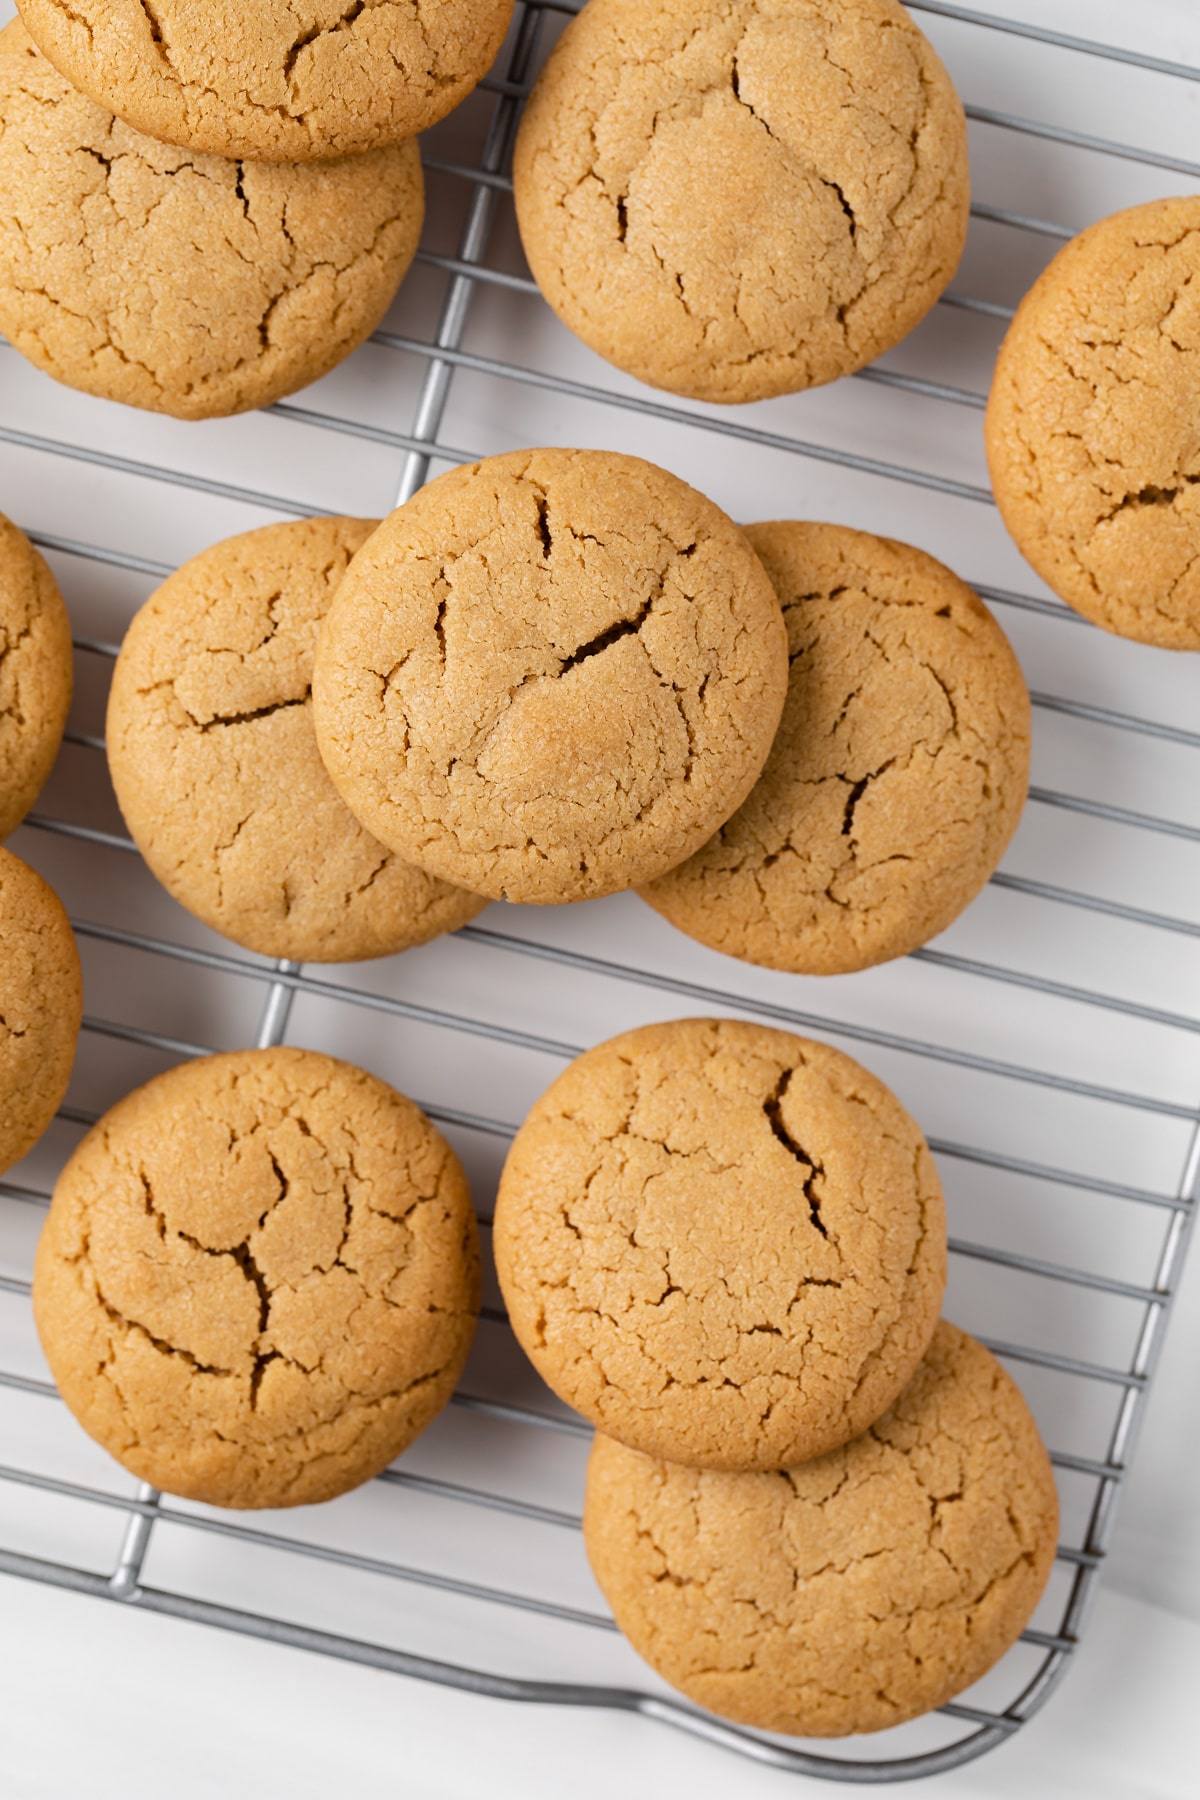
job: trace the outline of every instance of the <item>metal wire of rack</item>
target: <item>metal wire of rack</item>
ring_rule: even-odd
[[[585,1426],[514,1368],[501,1307],[487,1305],[481,1330],[490,1345],[453,1399],[444,1458],[410,1456],[355,1498],[268,1530],[117,1481],[110,1464],[89,1463],[90,1479],[69,1473],[46,1404],[57,1397],[38,1369],[29,1329],[26,1273],[0,1274],[4,1441],[26,1449],[0,1464],[0,1491],[58,1508],[35,1523],[19,1508],[1,1515],[0,1572],[507,1700],[632,1711],[781,1770],[868,1783],[929,1774],[966,1762],[1012,1736],[1049,1696],[1070,1662],[1112,1537],[1119,1497],[1176,1292],[1200,1185],[1200,1065],[1183,1059],[1179,1081],[1130,1083],[1109,1069],[1162,1067],[1163,1048],[1195,1043],[1200,1019],[1159,1002],[1178,982],[1122,981],[1145,947],[1200,941],[1200,922],[1110,878],[1122,845],[1158,843],[1194,890],[1200,818],[1165,816],[1138,789],[1119,800],[1070,778],[1099,740],[1151,759],[1200,751],[1200,732],[1051,686],[1033,688],[1039,723],[1055,736],[1069,779],[1035,783],[1030,812],[1042,816],[1029,857],[1005,865],[977,912],[994,904],[1024,908],[1014,932],[988,912],[976,933],[907,958],[893,988],[763,978],[659,934],[629,957],[628,910],[595,913],[591,932],[565,916],[489,915],[452,942],[364,970],[267,964],[224,945],[148,896],[134,852],[102,786],[102,737],[73,726],[69,765],[18,844],[74,901],[114,881],[116,922],[71,912],[99,992],[84,1028],[84,1086],[100,1098],[165,1063],[216,1047],[158,1027],[176,1017],[209,1022],[209,1037],[278,1044],[292,1035],[404,1057],[428,1089],[416,1095],[487,1180],[529,1097],[559,1063],[637,1013],[682,1006],[755,1016],[859,1046],[874,1064],[903,1072],[920,1117],[1000,1121],[966,1136],[930,1132],[951,1193],[952,1262],[966,1274],[957,1315],[1018,1370],[1048,1425],[1065,1513],[1057,1579],[1024,1642],[969,1699],[887,1735],[886,1755],[820,1749],[733,1728],[674,1699],[644,1678],[601,1678],[619,1650],[613,1623],[580,1576],[579,1516],[566,1497],[577,1492]],[[459,198],[457,242],[420,251],[422,270],[444,285],[427,333],[381,329],[373,347],[417,370],[409,430],[384,424],[351,392],[346,410],[279,404],[269,416],[321,446],[320,467],[338,437],[404,457],[395,499],[417,491],[433,467],[475,459],[443,434],[470,427],[474,408],[493,440],[525,441],[511,413],[540,399],[565,442],[602,415],[624,434],[638,424],[699,456],[738,450],[788,470],[817,466],[981,511],[992,503],[983,483],[938,467],[934,457],[910,463],[790,429],[797,412],[681,406],[584,364],[582,375],[537,354],[547,316],[527,275],[496,244],[510,230],[505,170],[548,24],[578,10],[578,0],[519,0],[509,45],[476,105],[488,107],[475,157],[427,153],[430,177]],[[197,503],[297,517],[321,509],[179,459],[124,455],[111,446],[109,408],[58,435],[0,421],[0,447],[143,493],[161,485]],[[960,30],[1027,42],[1174,81],[1200,81],[1199,69],[937,0],[911,0],[915,10]],[[1200,164],[982,105],[967,106],[977,127],[1200,182]],[[375,1602],[376,1635],[305,1620],[304,1584],[324,1570],[378,1584],[385,1595],[426,1592],[447,1616]],[[57,1162],[100,1107],[78,1104],[75,1089],[44,1149],[0,1184],[0,1224],[38,1220]],[[478,1667],[474,1621],[520,1614],[555,1636],[551,1666],[580,1672],[574,1680]],[[67,591],[93,579],[162,578],[172,563],[102,542],[31,533],[63,569]],[[162,1579],[146,1573],[160,1546],[199,1541],[302,1570],[277,1609],[233,1602],[258,1591],[243,1559],[234,1572],[162,1547]],[[891,363],[861,371],[858,384],[938,411],[969,416],[984,393]],[[1051,963],[1038,956],[1031,921],[1067,921],[1066,939],[1099,932],[1094,950],[1125,991],[1055,969],[1065,935],[1054,931]],[[974,584],[1009,619],[1075,640],[1082,622],[1044,593]],[[393,1503],[437,1508],[431,1551],[404,1562],[361,1546],[377,1527],[393,1542]],[[1032,1254],[1030,1219],[1061,1214],[1069,1251],[1083,1219],[1112,1224],[1116,1254]],[[479,1521],[529,1534],[514,1561],[530,1579],[507,1582],[466,1552]],[[972,213],[985,226],[1045,248],[1072,234],[1039,214],[977,200]],[[1020,1009],[1048,1008],[1038,1017],[1094,1022],[1096,1057],[1060,1055]],[[77,635],[84,687],[99,705],[115,644],[99,634]],[[1006,1334],[989,1320],[1030,1317],[1029,1292],[1059,1296],[1063,1330]],[[995,331],[1012,306],[954,288],[941,302]],[[75,1515],[119,1522],[119,1539],[89,1537],[74,1561],[63,1545],[75,1541],[60,1521]],[[471,965],[462,1011],[438,1002],[450,956]],[[481,295],[521,310],[471,338]],[[572,1026],[572,1042],[527,1015],[526,996]],[[542,1486],[537,1444],[570,1452]],[[1027,1112],[1036,1126],[1029,1155],[1006,1148]],[[1093,1326],[1081,1302],[1119,1309],[1123,1324]],[[386,1641],[392,1627],[425,1631],[425,1649]],[[987,1282],[1006,1282],[1020,1298],[1005,1312]],[[1007,1243],[996,1220],[998,1194],[1017,1223]],[[1062,879],[1060,862],[1092,871],[1090,884]],[[461,378],[484,384],[455,411]],[[523,1644],[514,1661],[535,1666],[541,1653]],[[1048,656],[1051,669],[1074,665],[1074,652]],[[457,1104],[464,1082],[484,1110]],[[1037,1150],[1066,1141],[1075,1159]],[[1092,1355],[1119,1335],[1123,1353]]]

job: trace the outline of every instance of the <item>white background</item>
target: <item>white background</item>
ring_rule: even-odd
[[[512,1708],[11,1581],[0,1581],[0,1783],[6,1796],[251,1794],[579,1795],[676,1787],[696,1796],[804,1792],[805,1783],[763,1772],[631,1718]],[[1196,1790],[1195,1688],[1200,1679],[1200,1489],[1193,1374],[1200,1357],[1200,1259],[1183,1290],[1097,1613],[1069,1681],[1021,1737],[973,1768],[909,1788],[955,1800],[986,1795],[1192,1796]],[[195,461],[225,478],[351,510],[385,509],[397,463],[348,438],[315,459],[310,439],[258,437],[267,421],[186,429],[75,400],[2,353],[0,420],[151,461]],[[920,14],[970,99],[1200,161],[1200,84],[1167,83],[989,38],[985,47]],[[987,896],[947,938],[952,947],[1194,1014],[1200,963],[1191,945],[1093,930],[1091,921],[1037,914],[1037,941],[1024,942],[1025,918]],[[169,562],[267,515],[152,489],[138,511],[63,463],[0,453],[1,505],[27,524],[118,543]],[[1115,1085],[1196,1101],[1200,1072],[1195,1042],[1074,1008],[1052,1014],[993,986],[986,1018],[966,1017],[960,1041],[1018,1061],[1044,1029],[1059,1064]],[[491,449],[540,438],[621,443],[679,467],[743,518],[768,509],[757,464],[731,466],[719,439],[658,440],[646,429],[524,397],[516,417],[510,397],[458,384],[446,440]],[[1005,612],[1032,682],[1113,708],[1197,726],[1195,658],[1167,657]],[[977,194],[1077,228],[1119,205],[1198,184],[1163,172],[972,131]],[[1200,855],[1141,835],[1082,836],[1069,819],[1028,818],[1009,866],[1059,880],[1195,919]],[[916,488],[897,492],[813,467],[800,502],[772,490],[772,510],[838,517],[923,542],[978,580],[1040,593],[991,518],[965,520]],[[977,415],[912,410],[900,423],[876,389],[845,382],[779,413],[798,433],[981,481]],[[1078,740],[1039,715],[1043,780],[1156,813],[1200,823],[1200,791],[1191,766],[1142,741]],[[1200,8],[1190,0],[993,0],[993,11],[1200,64]],[[590,945],[598,954],[659,959],[698,981],[733,983],[724,959],[691,954],[622,900],[586,910],[587,928],[511,915],[495,928]],[[907,964],[819,998],[836,1011],[943,1038],[976,989],[934,989]],[[1096,1165],[1145,1186],[1169,1186],[1180,1137],[1134,1115],[1121,1132],[1082,1113],[1049,1161],[1087,1167],[1097,1131]],[[520,314],[485,314],[475,347],[617,386],[530,302]],[[1037,1250],[1148,1280],[1142,1248],[1103,1207],[1071,1215],[1074,1248],[1040,1220]],[[894,355],[888,365],[968,386],[986,383],[981,346],[943,312]],[[959,289],[1012,301],[1054,245],[974,235]],[[584,1042],[631,1022],[634,1001],[564,988],[540,999],[534,1028]],[[479,1065],[478,1110],[513,1119],[553,1070]],[[1104,1361],[1123,1353],[1064,1303],[1062,1319],[1020,1317],[1013,1327]],[[320,389],[330,411],[369,417],[378,351],[369,348]],[[956,1137],[927,1075],[874,1058],[929,1128]],[[140,594],[100,584],[73,593],[63,564],[67,595],[115,634]],[[996,1135],[1050,1138],[1058,1127],[1030,1092],[1027,1114],[1006,1090]],[[109,879],[64,861],[35,833],[13,844],[65,888]],[[0,1456],[34,1467],[51,1440],[21,1414]],[[413,992],[447,993],[452,945],[405,970]],[[232,1014],[174,1025],[206,1042],[245,1041],[245,1021]],[[139,907],[181,941],[209,942],[143,892],[112,901]],[[388,1069],[392,1048],[366,1036],[329,1046]],[[89,1009],[98,1011],[119,975],[89,962]],[[75,1478],[124,1491],[85,1446]],[[1027,1382],[1048,1430],[1070,1403]],[[49,1555],[53,1508],[19,1522]],[[968,1325],[991,1299],[966,1286],[957,1315]],[[85,1066],[78,1104],[94,1103],[104,1072]],[[965,1096],[974,1127],[986,1139],[988,1097]],[[975,1224],[990,1189],[956,1196]],[[425,1094],[442,1070],[411,1051]],[[401,296],[392,328],[420,334]],[[17,1270],[32,1239],[3,1241]],[[338,1628],[352,1629],[358,1600],[347,1594]],[[56,799],[76,779],[72,762],[57,778]],[[620,1678],[644,1679],[631,1657]]]

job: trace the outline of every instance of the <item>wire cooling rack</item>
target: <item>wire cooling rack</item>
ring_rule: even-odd
[[[977,437],[990,360],[1015,300],[1070,231],[1121,204],[1200,185],[1200,166],[1184,157],[1197,69],[935,0],[916,6],[969,100],[975,197],[970,248],[955,286],[913,338],[859,378],[809,396],[727,411],[676,403],[629,382],[591,357],[552,320],[524,270],[512,222],[508,157],[529,80],[573,5],[523,0],[496,73],[425,145],[431,210],[418,266],[375,340],[304,398],[245,419],[189,428],[66,394],[5,351],[0,360],[0,501],[51,555],[76,620],[79,699],[58,772],[15,844],[68,900],[85,960],[88,1015],[69,1101],[41,1146],[0,1188],[0,1572],[503,1699],[635,1712],[776,1768],[864,1783],[939,1771],[976,1757],[1017,1731],[1059,1682],[1084,1627],[1185,1253],[1200,1163],[1200,1021],[1177,1008],[1200,972],[1200,803],[1189,660],[1112,641],[1040,590],[998,528]],[[653,1018],[698,1012],[755,1016],[842,1042],[890,1081],[928,1130],[947,1188],[953,1237],[949,1313],[991,1344],[1022,1382],[1052,1447],[1063,1503],[1063,1542],[1046,1600],[1020,1645],[959,1704],[875,1738],[831,1748],[737,1731],[680,1703],[644,1669],[619,1637],[585,1566],[577,1518],[588,1430],[548,1394],[516,1352],[493,1285],[464,1387],[400,1465],[334,1505],[249,1522],[138,1488],[75,1429],[46,1378],[28,1312],[28,1276],[37,1229],[58,1166],[99,1111],[160,1067],[211,1048],[302,1041],[368,1064],[420,1099],[465,1157],[482,1216],[513,1126],[567,1057],[616,1030]],[[452,939],[378,964],[321,970],[252,959],[203,930],[156,888],[120,828],[98,736],[111,660],[126,620],[159,578],[202,545],[275,516],[387,510],[440,467],[538,440],[637,449],[698,482],[739,517],[824,516],[913,539],[953,563],[998,609],[1031,678],[1037,719],[1032,803],[1002,872],[940,943],[886,969],[822,982],[752,970],[690,944],[630,896],[552,912],[497,907]],[[1159,150],[1095,136],[1094,117],[1133,119]]]

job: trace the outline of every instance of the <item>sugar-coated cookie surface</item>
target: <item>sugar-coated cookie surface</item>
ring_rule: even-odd
[[[522,120],[514,164],[517,215],[530,267],[550,305],[592,349],[643,382],[717,403],[751,401],[824,383],[864,365],[915,327],[953,276],[965,241],[969,196],[965,122],[960,102],[932,47],[896,0],[590,0],[548,58]]]
[[[671,474],[639,459],[608,452],[539,449],[495,457],[441,476],[388,518],[354,559],[332,603],[318,646],[313,685],[319,747],[335,783],[364,826],[397,853],[443,879],[495,898],[552,904],[605,894],[653,877],[693,852],[743,800],[768,755],[788,681],[785,631],[773,587],[742,533],[718,507]]]
[[[513,0],[257,0],[70,0],[18,0],[19,12],[44,53],[75,87],[146,134],[172,143],[226,157],[283,162],[338,157],[397,143],[434,124],[466,96],[491,66],[512,15]]]
[[[73,658],[70,623],[58,586],[45,560],[17,527],[0,513],[0,840],[13,831],[34,803],[55,762],[70,706],[73,684]]]
[[[1023,555],[1060,597],[1096,624],[1123,636],[1170,649],[1200,648],[1200,196],[1152,201],[1101,220],[1062,248],[1023,300],[1000,350],[986,417],[985,436],[993,487],[1002,518]]]
[[[920,1130],[885,1086],[843,1053],[787,1033],[739,1021],[687,1020],[630,1031],[579,1056],[537,1102],[513,1143],[501,1180],[493,1230],[497,1269],[515,1335],[547,1384],[600,1429],[638,1449],[684,1464],[723,1469],[776,1469],[820,1454],[861,1432],[896,1398],[927,1349],[940,1307],[947,1268],[944,1205],[936,1170]]]
[[[240,163],[169,147],[133,129],[71,88],[16,21],[0,32],[0,329],[33,364],[70,387],[189,420],[231,414],[267,404],[327,373],[366,338],[382,318],[415,253],[424,211],[420,157],[414,142],[320,165]]]
[[[841,1736],[884,1729],[943,1705],[985,1674],[1026,1627],[1048,1579],[1056,1551],[1058,1508],[1052,1467],[1021,1393],[989,1352],[956,1327],[942,1322],[916,1375],[888,1413],[845,1448],[783,1473],[726,1474],[657,1462],[598,1434],[589,1466],[584,1531],[592,1568],[621,1629],[656,1671],[698,1704],[748,1726],[804,1736]]]
[[[73,933],[59,898],[35,871],[10,852],[0,848],[0,1174],[28,1153],[50,1123],[68,1088],[82,1013],[82,978]]]
[[[316,1052],[286,1047],[206,1057],[162,1074],[113,1107],[77,1148],[57,1183],[36,1259],[32,1299],[40,1339],[63,1398],[84,1429],[139,1478],[184,1497],[235,1508],[293,1506],[328,1499],[374,1476],[408,1445],[448,1401],[472,1341],[479,1301],[478,1237],[466,1181],[455,1154],[416,1106],[374,1076]]]
[[[673,924],[711,947],[768,967],[813,974],[848,972],[906,954],[947,927],[987,882],[1017,826],[1028,789],[1031,707],[1020,668],[1004,633],[978,597],[943,564],[910,546],[834,525],[778,522],[747,527],[747,535],[776,587],[789,633],[790,679],[783,719],[763,774],[739,810],[694,857],[640,891]]]
[[[360,827],[333,786],[319,756],[312,724],[312,665],[318,629],[351,557],[371,535],[375,521],[316,517],[267,527],[219,543],[182,566],[147,602],[131,624],[114,671],[106,727],[109,768],[126,824],[155,875],[184,906],[226,936],[263,955],[305,961],[341,961],[393,954],[460,926],[487,903],[406,863]]]

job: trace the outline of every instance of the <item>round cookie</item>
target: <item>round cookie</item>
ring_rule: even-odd
[[[953,277],[965,242],[969,201],[965,120],[960,102],[932,46],[893,0],[590,0],[549,57],[523,117],[513,164],[518,221],[529,265],[550,306],[585,343],[616,366],[657,387],[710,402],[743,402],[798,391],[857,370],[912,331]]]
[[[367,829],[406,858],[449,881],[497,899],[556,904],[606,894],[654,877],[698,848],[744,799],[768,754],[787,688],[786,642],[778,601],[744,535],[713,503],[661,468],[616,453],[543,449],[498,456],[441,476],[388,518],[350,565],[322,631],[313,683],[318,744],[335,783]]]
[[[1086,229],[1059,252],[1019,306],[1000,351],[986,414],[985,438],[994,493],[1001,515],[1023,556],[1062,599],[1102,628],[1142,642],[1177,649],[1200,649],[1200,204],[1200,195],[1155,201],[1113,215]]]
[[[652,1459],[597,1435],[588,1474],[583,1532],[593,1570],[624,1634],[658,1673],[700,1706],[749,1726],[809,1738],[882,1730],[939,1707],[980,1678],[1020,1636],[1042,1595],[1056,1554],[1058,1508],[1052,1467],[1021,1393],[989,1352],[956,1327],[942,1322],[915,1377],[887,1414],[846,1447],[784,1473],[731,1474],[692,1470]]]
[[[34,803],[53,766],[61,742],[72,697],[73,667],[70,622],[58,587],[46,562],[18,528],[0,513],[0,840],[11,834]]]
[[[166,142],[225,157],[292,162],[345,156],[399,143],[431,126],[461,102],[487,72],[504,40],[514,0],[324,0],[301,7],[284,0],[165,0],[31,0],[18,0],[20,14],[45,55],[74,86],[139,130]]]
[[[415,252],[424,212],[420,155],[414,143],[320,165],[240,163],[175,149],[144,136],[72,89],[15,22],[0,32],[0,329],[36,367],[85,392],[186,419],[222,416],[264,406],[327,373],[369,336],[384,315]]]
[[[821,1454],[862,1432],[893,1401],[920,1363],[936,1324],[946,1278],[944,1200],[932,1158],[917,1126],[884,1085],[844,1054],[787,1033],[739,1021],[686,1020],[628,1032],[578,1057],[538,1101],[513,1143],[500,1183],[494,1230],[496,1266],[515,1335],[548,1386],[603,1431],[636,1449],[686,1465],[726,1469],[779,1469]]]
[[[375,529],[373,520],[316,518],[269,526],[220,543],[181,567],[148,601],[131,624],[113,673],[106,732],[110,774],[128,828],[154,874],[182,905],[220,933],[265,956],[307,961],[347,961],[392,954],[451,931],[479,913],[487,902],[405,863],[360,826],[337,793],[321,762],[312,725],[312,664],[318,628],[351,557]]]
[[[21,1159],[36,1143],[50,1123],[68,1088],[82,1014],[82,977],[74,938],[65,912],[56,895],[35,871],[7,850],[0,848],[0,1174]]]
[[[746,528],[783,605],[791,658],[789,691],[779,732],[761,777],[742,807],[698,853],[640,891],[675,926],[712,948],[770,968],[811,974],[848,973],[907,953],[946,928],[985,885],[1014,833],[1028,792],[1031,702],[1017,661],[1000,627],[976,595],[944,565],[911,546],[833,525],[778,521]]]
[[[187,1498],[235,1508],[290,1506],[329,1499],[375,1476],[423,1430],[449,1399],[472,1342],[479,1302],[478,1238],[465,1176],[451,1149],[416,1106],[374,1076],[319,1053],[287,1047],[206,1057],[167,1071],[118,1103],[85,1138],[60,1175],[36,1257],[32,1299],[38,1333],[61,1395],[83,1428],[139,1479]]]

